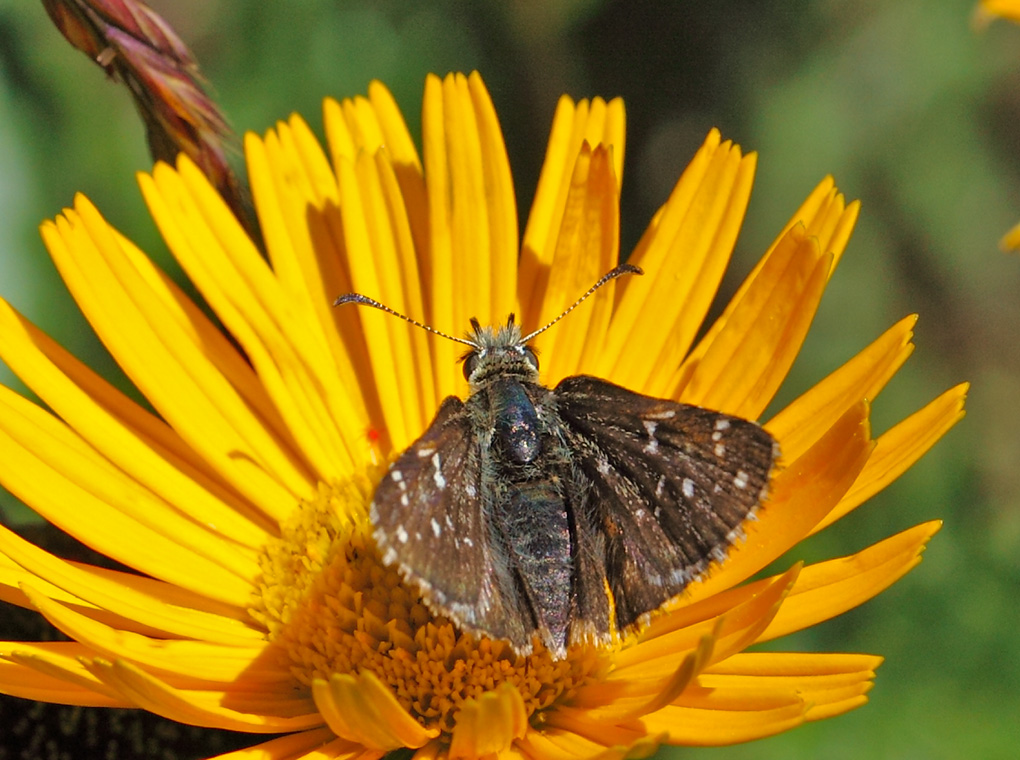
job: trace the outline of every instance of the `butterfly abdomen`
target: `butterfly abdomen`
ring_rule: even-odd
[[[573,571],[571,531],[563,497],[556,480],[535,480],[510,485],[494,516],[503,533],[515,560],[515,567],[538,632],[547,648],[559,656],[565,651],[567,632],[570,621]]]

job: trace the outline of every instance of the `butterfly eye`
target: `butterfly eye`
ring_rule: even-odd
[[[479,357],[477,351],[473,351],[467,355],[463,363],[463,372],[465,379],[470,380],[470,378],[477,366]]]
[[[534,350],[526,346],[524,349],[524,357],[531,367],[537,372],[539,368],[539,362],[536,354]]]

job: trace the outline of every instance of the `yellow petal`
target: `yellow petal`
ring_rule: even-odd
[[[338,330],[338,316],[332,305],[337,295],[350,291],[350,277],[344,263],[349,260],[342,230],[338,181],[307,123],[295,116],[268,133],[262,143],[250,135],[245,143],[260,216],[264,208],[268,218],[261,219],[263,229],[275,229],[269,248],[277,288],[269,288],[263,280],[253,279],[259,304],[254,304],[253,321],[271,353],[294,352],[295,360],[278,360],[286,371],[297,360],[294,377],[285,377],[289,390],[310,409],[297,421],[299,435],[306,428],[315,431],[323,446],[341,446],[339,465],[350,465],[350,456],[359,461],[366,405],[372,408],[374,389],[363,368],[363,335],[348,328]],[[238,261],[239,271],[265,270],[259,257],[251,261]],[[321,420],[315,406],[325,402],[331,413]],[[262,303],[269,313],[268,327],[262,316]],[[277,329],[289,342],[280,347]],[[265,370],[272,380],[273,365]],[[222,280],[228,293],[231,282]]]
[[[795,705],[803,705],[804,701],[794,688],[748,688],[745,683],[727,684],[723,678],[723,686],[708,688],[699,684],[689,689],[674,702],[674,706],[728,712],[760,712]]]
[[[182,156],[177,171],[158,164],[151,177],[139,176],[147,203],[173,253],[248,355],[286,433],[323,477],[336,477],[350,471],[352,461],[363,461],[355,432],[364,428],[363,405],[347,355],[335,336],[331,303],[336,294],[323,292],[329,285],[319,277],[318,259],[310,254],[301,258],[295,250],[317,251],[309,237],[316,217],[313,192],[299,193],[294,187],[273,197],[277,182],[307,187],[311,180],[301,183],[302,169],[291,131],[281,126],[282,137],[271,134],[264,145],[251,136],[246,142],[258,210],[268,207],[262,220],[266,241],[274,245],[281,272],[272,271],[240,226],[221,206],[222,202],[196,166]],[[321,159],[319,173],[330,171]]]
[[[387,207],[397,256],[395,267],[401,278],[402,291],[400,300],[405,314],[422,316],[428,313],[426,302],[427,290],[419,271],[418,258],[421,250],[412,238],[408,222],[413,212],[404,204],[394,166],[384,151],[376,153],[375,164],[380,180],[381,191]],[[438,397],[434,387],[433,368],[430,343],[432,336],[418,328],[405,325],[405,329],[411,328],[415,359],[413,367],[417,374],[416,383],[420,397],[421,429],[430,421],[436,407]]]
[[[477,122],[484,182],[484,192],[489,228],[487,253],[481,256],[492,258],[489,268],[491,300],[489,318],[497,321],[516,308],[519,248],[516,200],[508,158],[499,122],[490,96],[477,70],[468,76],[468,87]]]
[[[520,301],[523,312],[522,323],[530,330],[539,327],[539,310],[545,299],[548,281],[577,160],[585,142],[593,150],[600,145],[606,146],[618,195],[622,178],[625,136],[625,114],[622,100],[618,98],[607,103],[600,98],[579,101],[576,105],[568,96],[561,96],[555,112],[546,154],[524,235],[519,265]]]
[[[317,728],[280,737],[264,743],[215,756],[208,760],[334,760],[338,758],[364,758],[364,760],[374,760],[382,753],[368,753],[362,748],[340,739],[334,739],[331,730],[327,728]]]
[[[1020,224],[1018,224],[1010,229],[1002,238],[999,243],[1000,248],[1004,251],[1009,252],[1020,249]]]
[[[146,573],[191,590],[242,608],[247,603],[257,567],[252,556],[246,557],[219,542],[208,540],[196,526],[185,523],[96,455],[61,422],[29,402],[0,385],[0,458],[6,463],[0,474],[5,487],[51,522],[98,551]],[[151,517],[142,513],[148,503],[157,513]],[[216,546],[224,552],[224,558],[214,557]],[[195,551],[187,544],[192,538],[200,551]]]
[[[844,196],[837,190],[832,176],[826,176],[813,190],[808,197],[794,213],[736,293],[724,313],[723,323],[731,307],[742,298],[758,273],[783,239],[793,227],[803,226],[807,236],[816,239],[821,253],[832,253],[833,261],[830,276],[841,259],[855,226],[860,210],[860,202],[856,201],[846,204]]]
[[[368,748],[387,751],[405,747],[420,747],[439,734],[438,729],[425,729],[403,709],[389,690],[374,673],[366,670],[357,675],[334,673],[329,680],[318,678],[313,681],[313,696],[323,718],[337,735]]]
[[[331,307],[336,296],[352,290],[338,201],[326,202],[321,209],[294,201],[288,185],[293,169],[273,132],[262,141],[250,134],[246,136],[245,149],[253,198],[259,214],[265,245],[276,260],[296,257],[294,235],[311,238],[307,242],[315,252],[323,290],[319,297],[293,302],[283,299],[268,277],[262,258],[241,249],[233,252],[236,263],[226,261],[208,273],[218,285],[205,282],[199,286],[212,301],[220,290],[224,296],[214,300],[218,314],[256,360],[262,357],[268,384],[281,385],[271,364],[274,353],[298,352],[308,368],[319,368],[319,386],[346,441],[358,451],[352,437],[363,436],[369,426],[368,417],[381,418],[371,374],[362,370],[368,366],[365,338],[356,320],[346,318]],[[292,322],[310,309],[317,315],[328,308],[324,327],[320,330],[315,320],[305,322],[313,329]],[[292,372],[302,371],[302,363],[293,358],[287,363]],[[342,469],[349,456],[340,457],[336,465]],[[193,266],[192,278],[197,278],[202,271]],[[293,335],[287,331],[296,329],[301,334]]]
[[[663,681],[657,678],[641,678],[629,673],[627,678],[599,682],[583,688],[575,695],[570,707],[562,706],[547,718],[553,724],[569,729],[573,725],[558,721],[560,713],[571,714],[578,708],[585,710],[585,720],[594,720],[600,723],[626,721],[660,709],[677,698],[709,663],[722,621],[718,619],[711,634],[703,635],[693,651],[688,652],[671,676]]]
[[[110,659],[123,658],[159,676],[172,678],[178,686],[186,685],[190,688],[222,688],[226,690],[289,689],[294,678],[288,669],[262,665],[269,643],[264,641],[243,647],[235,645],[224,646],[205,642],[155,639],[135,633],[115,629],[90,619],[50,600],[26,586],[25,591],[35,607],[56,627],[70,638],[87,646],[97,655]]]
[[[0,645],[0,656],[6,661],[4,666],[0,666],[0,678],[7,677],[3,682],[12,686],[19,682],[19,675],[24,676],[23,671],[5,667],[12,664],[45,676],[39,685],[43,686],[46,680],[52,678],[67,682],[67,686],[75,686],[104,697],[111,703],[122,703],[119,695],[96,678],[83,667],[80,659],[93,656],[94,652],[78,642],[5,642]],[[0,691],[4,691],[4,686],[0,686]]]
[[[661,397],[667,394],[671,374],[689,348],[713,299],[731,255],[748,202],[755,169],[755,156],[743,157],[739,148],[728,141],[721,143],[719,133],[713,130],[681,177],[663,208],[659,211],[629,261],[644,268],[645,276],[622,279],[617,288],[617,305],[597,374],[633,389]]]
[[[56,704],[76,705],[86,707],[129,707],[133,705],[93,676],[80,664],[77,657],[89,654],[88,650],[71,642],[58,642],[76,649],[63,652],[37,651],[40,645],[18,642],[3,642],[0,646],[0,693],[27,699]]]
[[[806,705],[799,701],[789,700],[786,704],[776,707],[769,707],[759,710],[721,710],[714,707],[700,708],[671,705],[640,719],[644,729],[650,733],[665,733],[667,743],[691,746],[720,746],[754,740],[786,731],[802,723],[805,718]]]
[[[294,493],[310,490],[309,474],[301,471],[266,422],[273,416],[258,382],[226,340],[151,262],[122,245],[88,201],[79,195],[75,210],[42,227],[43,237],[59,270],[94,328],[128,374],[157,410],[205,460],[228,482],[267,514],[281,517],[294,502]]]
[[[451,74],[441,81],[430,75],[426,82],[423,122],[424,160],[428,197],[431,256],[425,279],[431,284],[431,326],[455,334],[466,329],[471,317],[477,317],[483,325],[507,318],[495,311],[514,302],[516,291],[516,269],[517,247],[516,210],[505,149],[487,92],[477,75]],[[456,364],[457,347],[451,341],[435,341],[433,345],[440,398],[463,389]]]
[[[184,386],[176,389],[175,397],[193,403],[186,390],[193,385],[200,395],[208,396],[236,432],[229,437],[243,448],[231,450],[226,456],[236,459],[245,454],[262,463],[261,469],[248,472],[248,489],[261,480],[270,493],[281,493],[272,486],[286,486],[294,493],[303,493],[310,475],[295,446],[290,430],[267,395],[265,384],[252,373],[249,363],[230,344],[222,332],[205,317],[199,308],[135,245],[108,226],[94,206],[80,195],[76,207],[86,232],[99,249],[102,261],[92,262],[97,271],[89,271],[98,284],[117,290],[117,300],[106,289],[101,294],[115,318],[114,303],[123,308],[126,299],[130,301],[127,314],[137,310],[141,323],[135,327],[151,342],[131,346],[145,356],[131,364],[137,374],[144,360],[159,366],[162,352],[158,349],[165,347],[171,378],[156,378],[161,390],[173,376],[181,376]],[[200,187],[205,194],[197,199],[178,196],[178,212],[192,211],[188,231],[197,233],[210,258],[218,246],[207,233],[206,222],[218,233],[251,245],[216,193],[194,165],[182,157],[180,164],[196,179],[191,188]],[[183,434],[192,421],[184,416],[173,424]],[[147,368],[149,378],[154,378],[154,368]],[[147,394],[148,400],[159,406],[151,394]],[[242,444],[235,436],[245,436]],[[164,416],[171,412],[160,408]]]
[[[715,615],[711,604],[683,608],[670,615],[672,625],[670,629],[658,628],[653,638],[644,638],[634,645],[624,649],[616,656],[614,672],[607,677],[606,681],[652,677],[660,681],[675,668],[677,659],[687,651],[697,648],[702,637],[709,635],[715,640],[710,661],[717,661],[743,649],[755,640],[774,617],[783,599],[796,578],[800,568],[796,566],[772,581],[769,585],[742,603]],[[578,697],[583,698],[583,688]]]
[[[412,756],[412,760],[438,760],[441,755],[441,750],[446,749],[439,740],[432,740],[416,750]]]
[[[228,695],[218,691],[193,691],[177,689],[124,661],[109,662],[97,658],[85,664],[89,671],[123,695],[136,706],[180,723],[192,725],[253,733],[274,733],[305,730],[322,724],[322,718],[309,701],[302,699],[290,699],[274,694],[252,695],[240,693]],[[238,709],[223,706],[232,705]]]
[[[847,675],[855,677],[860,673],[873,674],[883,661],[882,657],[863,654],[776,652],[742,652],[706,668],[706,673],[768,678],[791,679],[791,683],[798,683],[796,679],[817,677],[825,679]]]
[[[970,384],[963,383],[945,392],[926,406],[879,437],[873,454],[853,485],[836,506],[813,530],[818,531],[847,514],[896,479],[919,459],[954,425],[964,416],[964,402]]]
[[[874,401],[880,391],[911,354],[914,347],[911,341],[916,315],[904,318],[856,356],[787,406],[764,425],[779,441],[784,457],[789,460],[797,458],[812,444],[851,406],[862,400]]]
[[[593,152],[585,142],[578,157],[563,213],[545,294],[536,327],[549,324],[568,308],[617,262],[619,242],[618,192],[609,154],[604,146],[597,146]],[[614,281],[610,281],[554,328],[542,334],[534,343],[543,358],[542,371],[544,380],[550,387],[569,375],[584,371],[594,365],[603,346],[613,301]]]
[[[151,635],[183,636],[234,646],[249,646],[265,637],[262,632],[249,625],[245,606],[232,606],[211,602],[208,598],[190,593],[179,587],[131,574],[68,562],[53,556],[21,538],[7,529],[0,527],[0,550],[15,560],[30,573],[21,578],[22,583],[31,583],[49,598],[71,607],[93,619],[130,630],[143,631]],[[66,594],[53,596],[38,584],[37,577],[58,585]]]
[[[504,682],[495,689],[485,692],[478,697],[466,700],[456,715],[448,755],[451,760],[472,760],[496,753],[500,753],[508,749],[514,740],[522,738],[528,729],[528,722],[524,702],[517,688],[508,682]]]
[[[75,595],[66,592],[62,589],[26,570],[3,553],[3,548],[0,548],[0,600],[25,608],[32,607],[21,589],[21,583],[31,582],[43,593],[50,598],[72,606],[83,611],[87,614],[94,614],[97,609],[95,605],[88,604]],[[0,530],[0,537],[8,536]]]
[[[353,161],[361,151],[374,156],[384,149],[392,166],[401,194],[404,198],[415,248],[420,254],[420,261],[427,261],[429,248],[426,188],[421,161],[402,115],[390,91],[380,82],[374,81],[369,84],[369,99],[358,97],[338,102],[328,97],[324,104],[324,127],[334,167],[338,166],[342,157]],[[423,280],[421,289],[425,295],[429,291],[428,282]],[[423,312],[413,316],[425,316]]]
[[[623,748],[631,745],[640,738],[644,738],[639,724],[635,720],[609,718],[601,711],[595,712],[567,707],[551,711],[548,715],[548,720],[543,726],[543,731],[547,731],[551,728],[570,733],[607,748]]]
[[[671,382],[670,397],[750,419],[757,418],[774,395],[796,357],[815,313],[831,268],[831,257],[822,255],[815,241],[799,226],[791,229],[755,277],[754,282],[728,315],[724,326],[715,333],[710,344],[699,347],[675,374]]]
[[[660,736],[650,736],[636,724],[629,727],[601,726],[593,722],[584,722],[581,727],[585,730],[585,736],[578,732],[552,727],[541,731],[531,730],[517,745],[532,760],[623,760],[627,758],[648,758],[658,749]],[[599,736],[606,735],[610,743],[603,743],[597,738],[592,739],[589,735]]]
[[[759,678],[752,684],[745,678],[704,676],[703,685],[688,690],[674,703],[674,707],[682,707],[729,712],[761,712],[798,704],[802,706],[805,720],[818,719],[828,713],[835,714],[849,710],[866,702],[865,694],[871,689],[873,675],[864,673],[848,683],[845,678],[839,683],[812,683],[806,680],[787,684],[772,678],[766,682]]]
[[[868,702],[868,698],[863,694],[853,696],[829,703],[815,703],[810,706],[805,716],[806,721],[815,721],[834,717],[862,706]],[[863,691],[870,691],[870,685],[869,687]],[[825,695],[830,697],[835,695]]]
[[[975,17],[979,23],[987,23],[990,16],[998,16],[1007,19],[1020,22],[1020,4],[1015,0],[980,0],[979,6],[975,12]]]
[[[90,537],[117,524],[129,525],[145,534],[151,531],[191,552],[200,566],[216,566],[209,571],[224,576],[223,581],[228,587],[238,588],[239,578],[249,586],[259,571],[254,551],[236,545],[208,531],[199,523],[179,513],[173,506],[160,499],[112,465],[64,424],[45,411],[0,385],[0,434],[11,457],[32,463],[34,468],[51,471],[71,489],[88,493],[97,508],[105,512],[117,511],[111,525],[89,524],[86,515],[67,508],[52,497],[42,500],[50,520],[87,542]],[[35,485],[27,482],[27,473],[0,473],[0,479],[21,490],[47,487],[46,482]],[[132,547],[123,547],[120,552],[130,552]]]
[[[927,542],[940,528],[942,522],[932,521],[915,527],[884,540],[852,556],[827,561],[805,567],[776,616],[758,640],[766,641],[809,627],[836,616],[865,602],[883,591],[917,565]]]
[[[832,274],[849,240],[859,212],[859,204],[856,200],[847,206],[843,197],[837,190],[831,177],[825,177],[791,218],[764,255],[738,289],[720,316],[713,324],[686,360],[686,364],[691,367],[696,366],[702,353],[714,344],[717,333],[726,326],[732,313],[743,301],[749,289],[754,286],[761,271],[794,228],[802,226],[806,237],[816,240],[818,250],[823,254],[831,254],[832,262],[828,274]]]
[[[266,540],[271,524],[248,504],[218,482],[195,455],[165,423],[130,400],[68,353],[6,303],[0,299],[0,357],[36,394],[104,457],[162,500],[215,534],[222,541],[239,543],[250,549],[257,549]]]
[[[389,215],[375,161],[364,153],[354,161],[341,159],[338,165],[344,235],[347,249],[365,253],[350,260],[352,288],[400,312],[406,312],[405,293],[398,264],[397,233]],[[428,349],[419,330],[387,313],[375,309],[344,306],[345,318],[361,320],[386,432],[393,448],[404,449],[422,431],[426,403],[429,410],[434,406],[431,396],[425,403],[417,391],[419,373],[430,374],[431,368]],[[422,355],[416,358],[416,349],[421,349]]]

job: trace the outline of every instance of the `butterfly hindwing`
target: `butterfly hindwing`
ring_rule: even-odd
[[[625,627],[681,592],[688,583],[706,570],[711,559],[722,559],[745,521],[766,496],[771,471],[778,454],[774,439],[756,423],[698,407],[644,396],[595,378],[580,375],[562,380],[554,392],[566,440],[574,458],[574,465],[590,484],[589,509],[605,543],[605,567],[614,599],[618,626]]]
[[[477,439],[462,401],[452,397],[445,400],[428,430],[395,461],[376,489],[371,508],[376,540],[385,564],[398,564],[401,574],[419,588],[427,605],[436,613],[450,617],[462,627],[507,639],[520,648],[530,644],[530,635],[513,576],[497,543],[483,497],[485,487]]]

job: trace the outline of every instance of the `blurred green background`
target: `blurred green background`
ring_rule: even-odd
[[[798,395],[907,313],[919,312],[916,353],[874,406],[874,430],[878,434],[959,381],[972,381],[967,418],[919,464],[879,496],[797,552],[809,561],[847,554],[926,519],[943,518],[946,524],[915,571],[867,606],[772,646],[793,650],[873,652],[886,656],[868,707],[764,741],[732,748],[663,750],[662,755],[690,758],[1016,758],[1020,732],[1020,386],[1020,259],[997,251],[997,241],[1020,217],[1020,28],[1002,21],[976,30],[971,0],[719,0],[715,3],[574,1],[494,2],[164,0],[154,3],[192,48],[236,131],[261,130],[299,110],[321,134],[320,99],[362,93],[373,77],[390,85],[417,135],[424,74],[478,68],[489,85],[506,137],[523,216],[529,206],[557,96],[624,96],[629,116],[622,215],[624,251],[632,246],[711,126],[760,155],[755,191],[723,296],[733,290],[807,193],[829,172],[847,196],[864,202],[859,225],[781,398]],[[45,255],[35,227],[85,191],[115,224],[173,270],[138,194],[132,172],[150,167],[141,126],[126,93],[63,41],[37,2],[0,0],[0,293],[56,338],[113,378],[117,372],[81,319]],[[26,517],[5,493],[2,507],[14,520]]]

